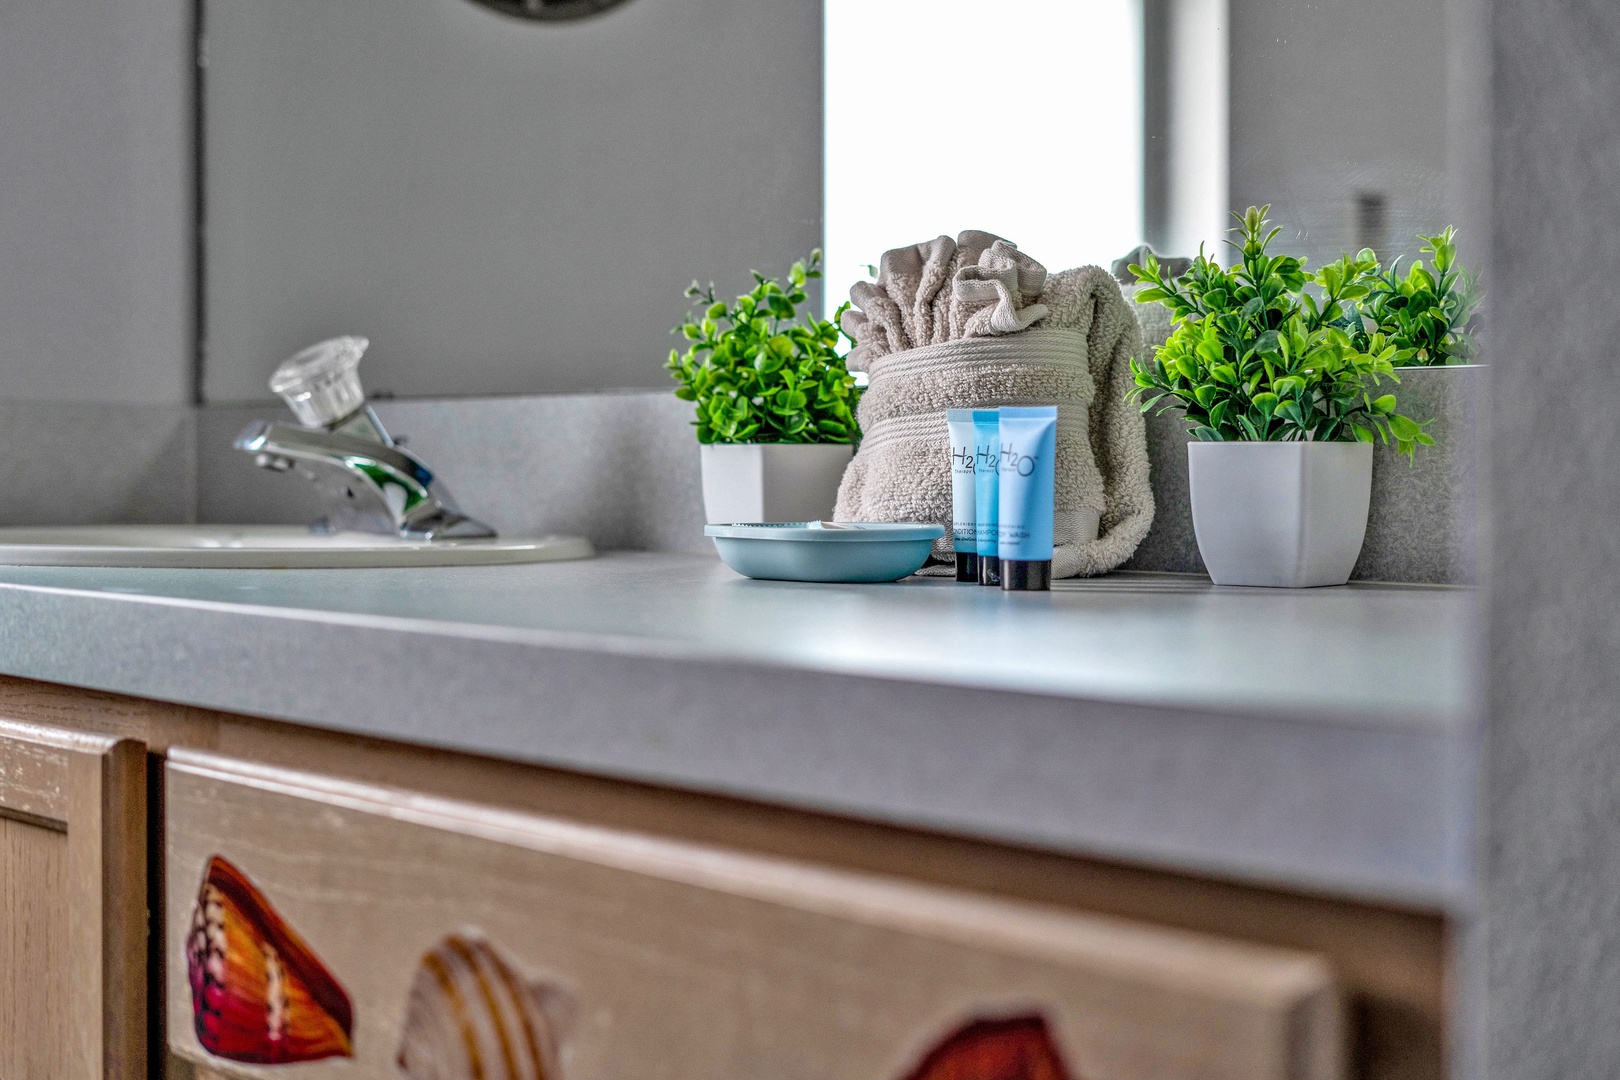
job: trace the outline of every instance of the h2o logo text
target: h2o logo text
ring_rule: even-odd
[[[1032,475],[1038,463],[1038,458],[1034,455],[1021,455],[1014,444],[1004,442],[1001,446],[999,467],[997,471],[1008,471],[1022,477],[1028,477]]]

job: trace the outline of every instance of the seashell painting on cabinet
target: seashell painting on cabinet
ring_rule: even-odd
[[[972,1020],[952,1031],[931,1048],[913,1069],[904,1075],[903,1080],[1079,1080],[1067,1068],[1044,1018],[1037,1013],[1000,1018]]]
[[[196,901],[185,949],[197,1040],[208,1053],[227,1060],[257,1064],[282,1064],[352,1056],[353,1013],[349,996],[300,936],[286,923],[259,889],[236,867],[217,854],[209,860]]]
[[[1341,996],[1325,959],[1296,952],[763,852],[321,775],[171,746],[165,774],[165,924],[176,957],[164,970],[165,1041],[172,1056],[232,1080],[976,1080],[1343,1080]],[[284,971],[285,1005],[270,1009],[269,977],[234,979],[242,943],[269,943]],[[489,773],[490,796],[517,798],[500,771]],[[178,943],[189,939],[198,1018]],[[571,810],[603,812],[593,799],[558,796]],[[304,1059],[300,1066],[249,1063],[249,1048],[260,1061]],[[209,866],[200,910],[196,874]],[[251,875],[254,889],[217,854]],[[310,1030],[327,1041],[291,1039]]]
[[[469,929],[446,937],[423,956],[412,979],[401,1030],[397,1067],[406,1080],[561,1080],[562,1056],[577,1013],[574,997],[559,985],[527,973],[521,965],[478,931]]]

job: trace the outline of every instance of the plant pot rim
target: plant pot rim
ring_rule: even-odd
[[[1260,447],[1293,448],[1353,447],[1374,447],[1375,443],[1366,443],[1355,440],[1195,440],[1187,442],[1188,447]]]

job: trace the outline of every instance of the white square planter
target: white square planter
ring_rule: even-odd
[[[1215,584],[1284,587],[1313,587],[1345,584],[1354,568],[1365,537],[1370,500],[1373,446],[1365,443],[1256,442],[1193,442],[1187,446],[1193,524],[1200,554]]]
[[[708,524],[828,520],[832,516],[841,479],[855,451],[851,444],[707,444],[701,446],[702,488]]]

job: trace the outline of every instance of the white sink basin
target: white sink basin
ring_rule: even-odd
[[[51,527],[0,527],[0,565],[32,565],[177,568],[334,568],[514,564],[586,558],[595,554],[588,540],[576,537],[510,538],[421,542],[362,533],[314,534],[299,526],[160,525],[99,525]]]

